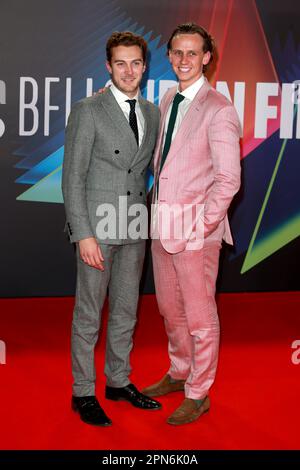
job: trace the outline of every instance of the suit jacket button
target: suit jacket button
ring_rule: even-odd
[[[144,193],[140,192],[140,196],[144,195],[142,194]]]
[[[115,150],[114,152],[115,154],[119,154],[120,153],[119,150]]]
[[[131,169],[129,169],[128,171],[129,175],[131,173]]]
[[[130,191],[127,191],[127,195],[129,196],[131,194]]]

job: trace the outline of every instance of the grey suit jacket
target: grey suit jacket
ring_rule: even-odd
[[[120,219],[125,220],[129,224],[131,219],[126,217],[125,212],[134,204],[146,204],[146,193],[145,182],[146,170],[152,157],[158,132],[159,120],[159,109],[151,103],[139,96],[139,104],[145,120],[144,136],[140,147],[138,147],[132,130],[127,120],[110,90],[105,93],[81,100],[74,105],[69,117],[66,133],[62,185],[67,221],[67,226],[71,242],[75,242],[85,238],[92,237],[98,238],[99,242],[109,244],[122,244],[140,241],[124,236],[124,227],[120,227]],[[98,237],[96,228],[101,219],[106,220],[108,213],[103,213],[104,204],[111,204],[115,211],[117,224],[114,231],[107,233],[104,239]],[[123,196],[123,202],[119,205],[119,196]],[[127,206],[124,205],[125,197]]]

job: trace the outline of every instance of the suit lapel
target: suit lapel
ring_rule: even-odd
[[[160,158],[162,148],[162,144],[164,133],[167,112],[172,101],[176,93],[177,89],[176,87],[175,87],[168,91],[164,102],[160,109],[161,111],[160,126],[159,133],[157,141],[156,150],[157,148],[156,158],[154,164],[156,165],[157,162]]]
[[[138,102],[139,100],[139,105],[144,118],[144,129],[142,142],[140,142],[140,145],[137,150],[133,159],[132,164],[135,164],[138,160],[143,149],[145,142],[147,142],[147,135],[151,127],[150,125],[151,119],[151,115],[150,108],[145,100],[140,96]]]
[[[199,119],[203,108],[202,105],[205,100],[208,92],[211,88],[211,86],[206,79],[204,83],[197,94],[193,100],[187,112],[184,117],[176,135],[171,145],[169,153],[166,160],[163,169],[173,157],[187,141],[190,134],[194,128],[199,126]]]
[[[102,98],[101,103],[107,113],[111,119],[118,132],[122,134],[128,143],[131,149],[132,153],[136,153],[138,149],[136,141],[133,133],[131,128],[120,107],[110,90],[108,90],[101,96]]]
[[[141,96],[139,98],[139,105],[144,118],[144,127],[143,138],[141,144],[138,149],[136,154],[135,155],[132,163],[134,164],[138,162],[139,160],[143,158],[142,154],[145,148],[145,145],[149,144],[149,135],[152,131],[152,126],[153,118],[151,108],[148,102]]]
[[[146,101],[141,97],[139,99],[139,105],[144,118],[144,130],[142,142],[140,142],[140,149],[144,144],[144,143],[146,140],[150,122],[151,118],[150,109]]]
[[[185,142],[193,128],[194,123],[197,127],[199,124],[197,117],[198,113],[201,112],[201,104],[206,98],[208,92],[211,87],[206,81],[202,86],[197,94],[193,100],[187,112],[184,117],[176,135],[172,143],[171,150],[177,151]]]

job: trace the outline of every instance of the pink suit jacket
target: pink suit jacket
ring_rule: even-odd
[[[170,253],[177,253],[187,249],[202,249],[203,243],[225,240],[229,245],[233,243],[227,216],[227,211],[234,195],[240,187],[240,147],[239,143],[240,127],[237,114],[232,104],[206,81],[201,88],[192,102],[171,145],[170,149],[160,175],[159,172],[166,115],[169,107],[177,90],[177,86],[168,90],[161,103],[161,120],[158,140],[154,156],[154,188],[153,192],[156,207],[153,211],[151,232],[153,238],[159,238],[166,251]],[[193,209],[190,230],[184,230],[184,236],[177,238],[171,235],[166,237],[163,232],[164,221],[160,224],[157,219],[159,211],[164,205],[175,206],[174,217],[172,228],[184,216],[185,207],[196,206],[200,207],[204,205],[204,214],[201,215],[204,240],[191,234],[199,217]],[[159,177],[159,191],[157,199],[155,198],[158,179]]]

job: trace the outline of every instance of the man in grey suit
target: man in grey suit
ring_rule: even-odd
[[[72,370],[74,378],[72,404],[73,410],[78,411],[82,420],[90,424],[106,426],[112,424],[95,396],[95,378],[94,351],[100,327],[102,307],[109,287],[109,315],[106,345],[105,375],[107,380],[105,394],[107,399],[128,401],[134,406],[145,409],[158,409],[162,406],[156,401],[140,393],[129,380],[130,368],[129,356],[133,343],[132,338],[136,320],[136,314],[145,248],[145,227],[140,227],[140,233],[129,229],[138,225],[134,223],[134,215],[144,213],[144,218],[140,225],[147,224],[145,174],[153,153],[159,125],[159,111],[154,105],[143,99],[139,93],[139,87],[145,67],[147,44],[143,38],[128,32],[115,32],[108,40],[106,46],[107,60],[106,65],[112,79],[112,85],[106,93],[81,100],[72,109],[66,131],[62,186],[70,241],[76,243],[77,261],[77,276],[76,299],[72,327]]]

